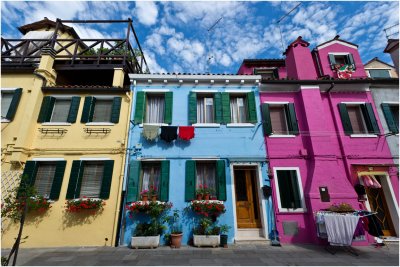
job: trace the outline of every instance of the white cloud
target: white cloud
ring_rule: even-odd
[[[157,5],[153,2],[143,1],[140,1],[136,2],[136,7],[135,11],[136,17],[140,23],[145,24],[143,25],[149,26],[154,25],[157,21],[158,14],[158,10]]]
[[[146,61],[151,73],[167,73],[167,71],[158,64],[156,58],[155,54],[147,50],[144,50],[143,52],[146,59]]]

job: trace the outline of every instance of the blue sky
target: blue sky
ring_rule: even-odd
[[[177,2],[125,1],[121,2],[115,1],[104,2],[100,1],[64,1],[2,1],[1,8],[2,37],[21,37],[16,27],[42,19],[46,16],[50,19],[125,19],[131,17],[151,72],[220,73],[236,73],[243,59],[248,58],[282,58],[282,44],[278,26],[276,21],[300,2],[302,4],[297,8],[280,23],[285,48],[292,41],[300,35],[311,44],[310,49],[340,34],[341,38],[359,45],[359,52],[364,63],[375,57],[392,64],[389,55],[383,53],[386,43],[386,37],[383,29],[399,22],[399,1],[352,2],[316,1],[299,2],[289,1],[265,1],[243,2],[236,1],[198,2],[181,1]],[[81,38],[122,37],[126,32],[125,24],[118,27],[85,26],[79,23],[76,29]],[[220,21],[210,32],[206,31],[221,17]],[[398,38],[398,34],[392,37]]]

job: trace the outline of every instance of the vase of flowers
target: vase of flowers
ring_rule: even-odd
[[[142,201],[148,201],[148,194],[149,190],[145,189],[146,190],[142,190],[140,193]]]
[[[156,186],[152,185],[149,188],[149,194],[151,197],[151,201],[156,201],[157,199],[158,191]]]

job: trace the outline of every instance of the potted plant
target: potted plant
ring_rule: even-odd
[[[225,248],[229,247],[228,246],[227,243],[228,239],[228,235],[227,234],[229,230],[231,227],[229,225],[225,224],[221,225],[220,226],[220,245],[224,247]]]
[[[197,200],[201,200],[203,199],[203,195],[204,191],[203,186],[200,184],[196,190],[196,198]]]
[[[66,203],[66,211],[69,212],[80,212],[86,210],[92,211],[93,212],[97,212],[103,209],[103,206],[105,206],[105,201],[101,199],[95,198],[88,198],[84,196],[84,197],[76,199],[67,200]]]
[[[159,246],[160,239],[160,235],[162,234],[164,228],[157,220],[153,220],[149,223],[138,223],[133,233],[131,240],[131,247],[134,248],[155,248]]]
[[[148,192],[149,192],[146,188],[144,191],[143,189],[140,193],[142,201],[148,201]]]
[[[151,201],[156,201],[157,199],[158,191],[156,186],[152,185],[149,188],[149,194],[151,197]]]
[[[181,246],[182,237],[183,235],[182,226],[179,222],[180,215],[179,214],[179,210],[175,209],[173,212],[173,214],[170,218],[171,224],[172,224],[171,229],[170,239],[171,243],[171,248],[180,248]]]
[[[217,226],[213,226],[213,222],[208,218],[203,217],[205,218],[200,219],[199,225],[194,229],[193,241],[194,245],[198,247],[203,246],[208,246],[217,247],[220,243],[220,234],[219,236],[220,228]]]
[[[350,204],[346,203],[343,202],[343,203],[336,204],[336,203],[330,206],[327,210],[330,211],[339,213],[343,213],[354,212],[354,209]]]
[[[210,194],[212,193],[212,189],[207,186],[208,185],[203,185],[203,199],[205,200],[209,200],[210,198]]]

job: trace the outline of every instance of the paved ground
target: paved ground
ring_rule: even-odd
[[[179,265],[194,266],[217,265],[243,266],[254,265],[308,265],[321,266],[332,265],[361,266],[372,265],[399,266],[399,243],[393,243],[381,248],[367,247],[356,247],[355,250],[360,256],[355,256],[344,250],[338,250],[334,256],[321,247],[310,245],[285,245],[281,247],[273,247],[269,244],[245,245],[232,245],[228,248],[197,248],[185,246],[180,249],[172,249],[168,247],[160,247],[156,249],[142,249],[136,250],[125,247],[96,247],[29,249],[21,249],[17,264],[22,265],[48,266],[71,265],[160,265],[174,266]],[[6,254],[9,250],[2,250],[2,256]]]

